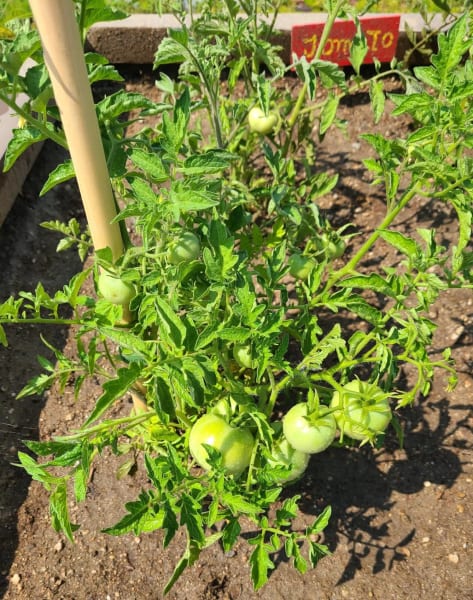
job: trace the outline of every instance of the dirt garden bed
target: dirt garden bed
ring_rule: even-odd
[[[451,344],[459,372],[459,385],[453,393],[446,393],[446,376],[438,372],[431,394],[401,415],[406,434],[405,447],[400,450],[394,435],[388,435],[385,449],[333,449],[312,458],[307,477],[289,492],[302,495],[302,513],[296,525],[302,528],[329,503],[334,514],[324,537],[333,555],[322,560],[318,568],[302,576],[276,556],[277,569],[259,593],[252,592],[249,576],[249,546],[242,540],[230,555],[213,545],[183,576],[168,595],[170,600],[249,599],[277,600],[400,599],[469,600],[473,595],[471,573],[473,566],[473,526],[471,516],[473,508],[473,296],[470,290],[450,290],[434,308],[437,325],[434,354]],[[9,331],[10,347],[0,349],[0,589],[6,599],[121,600],[157,600],[183,549],[179,535],[166,552],[161,547],[161,533],[114,538],[98,532],[121,518],[125,501],[133,499],[145,481],[141,473],[119,480],[101,462],[91,474],[87,500],[72,515],[82,525],[73,546],[53,531],[49,523],[47,494],[13,464],[24,439],[48,438],[79,426],[100,392],[99,384],[83,387],[79,401],[74,400],[72,381],[63,394],[53,390],[45,396],[15,400],[15,395],[39,369],[36,355],[47,355],[39,334],[67,353],[74,347],[72,331],[18,327]],[[34,288],[39,280],[49,292],[59,288],[82,267],[73,251],[56,254],[57,235],[38,227],[43,220],[83,218],[80,199],[75,184],[63,184],[38,201],[38,193],[49,172],[63,157],[60,149],[46,143],[15,206],[0,231],[0,255],[2,263],[1,297]],[[382,197],[372,185],[360,161],[371,151],[357,136],[372,123],[370,104],[362,93],[345,102],[341,115],[348,119],[347,135],[335,130],[321,144],[317,161],[341,174],[335,191],[321,200],[321,206],[337,225],[349,221],[368,231],[377,225],[382,208]],[[419,227],[433,227],[442,232],[444,243],[452,243],[451,216],[443,205],[430,205],[427,212],[414,203],[399,225],[408,233]],[[127,87],[152,96],[156,91],[149,73],[128,73]],[[374,129],[393,136],[401,135],[410,123],[384,117]],[[392,264],[396,257],[378,254],[368,258],[375,262]]]

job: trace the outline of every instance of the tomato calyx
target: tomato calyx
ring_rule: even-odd
[[[292,407],[283,418],[283,432],[290,445],[297,450],[309,454],[321,452],[330,446],[335,438],[337,426],[335,418],[330,409],[324,405],[319,405],[316,409],[311,411],[308,403],[302,402]]]
[[[392,419],[392,413],[389,401],[389,394],[385,392],[375,383],[354,379],[346,384],[339,390],[334,391],[330,405],[334,413],[341,435],[342,442],[344,435],[364,443],[368,442],[373,443],[378,435],[383,434]]]

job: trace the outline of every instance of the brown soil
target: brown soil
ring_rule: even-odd
[[[243,538],[230,556],[216,546],[204,552],[199,562],[184,574],[167,597],[191,600],[234,599],[295,600],[384,599],[470,600],[473,596],[472,574],[473,502],[472,433],[473,298],[470,290],[449,290],[431,312],[438,325],[433,351],[434,355],[450,344],[460,373],[457,390],[447,394],[445,374],[438,372],[430,396],[402,413],[401,419],[406,431],[405,449],[399,449],[394,436],[388,435],[385,449],[330,450],[312,459],[306,479],[289,492],[301,494],[301,514],[296,526],[303,528],[327,503],[332,506],[333,516],[324,538],[334,555],[322,560],[317,568],[301,576],[280,556],[274,558],[278,566],[265,587],[257,594],[252,591],[249,576],[249,547]],[[41,372],[36,359],[38,354],[54,359],[41,343],[40,335],[67,353],[73,351],[73,331],[24,327],[8,328],[10,347],[0,349],[0,590],[6,600],[107,600],[157,600],[183,549],[180,537],[164,552],[161,533],[113,538],[99,532],[122,517],[124,503],[136,496],[144,480],[139,475],[118,481],[110,468],[115,458],[102,459],[92,474],[87,501],[71,513],[82,525],[73,546],[52,530],[49,523],[47,493],[13,464],[24,439],[48,438],[79,426],[100,392],[99,385],[88,384],[77,403],[70,388],[61,394],[54,390],[44,396],[15,400],[15,395],[31,377]],[[55,254],[57,235],[38,227],[42,220],[84,218],[75,184],[63,184],[38,201],[38,191],[51,169],[62,159],[62,151],[50,144],[46,144],[10,216],[0,231],[0,253],[3,275],[0,281],[0,298],[35,287],[39,280],[50,293],[61,287],[82,267],[73,251]],[[338,169],[341,179],[334,193],[320,203],[337,224],[350,220],[366,231],[375,227],[383,210],[382,194],[372,186],[360,160],[371,152],[357,136],[368,128],[400,136],[410,124],[385,118],[374,128],[366,98],[361,93],[342,107],[348,122],[347,136],[335,130],[325,140],[316,159],[328,169]],[[430,205],[427,211],[419,200],[401,219],[400,228],[412,232],[418,227],[433,227],[442,232],[445,243],[454,243],[452,217],[444,207]],[[386,264],[396,259],[380,245],[370,261]],[[151,94],[153,87],[147,79],[137,79],[129,85]]]

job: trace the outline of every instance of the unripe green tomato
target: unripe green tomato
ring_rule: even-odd
[[[238,405],[233,398],[225,398],[218,401],[211,409],[211,413],[220,416],[226,420],[230,420],[234,414],[238,411]]]
[[[345,250],[345,243],[343,239],[339,238],[338,239],[330,240],[327,245],[326,250],[326,255],[329,260],[335,258],[340,258],[343,254]]]
[[[189,437],[189,450],[195,461],[203,468],[208,470],[212,467],[208,462],[208,454],[203,444],[207,444],[221,453],[223,466],[228,473],[238,476],[247,468],[250,462],[254,444],[254,439],[250,431],[244,428],[233,428],[219,415],[209,413],[199,418],[191,429]]]
[[[177,240],[172,241],[168,253],[168,259],[171,264],[176,265],[184,261],[188,262],[198,258],[200,251],[200,240],[192,231],[184,231],[178,236]]]
[[[128,306],[131,300],[136,294],[135,288],[131,283],[125,282],[120,278],[105,271],[102,271],[99,276],[98,281],[98,289],[103,298],[112,303],[117,305]]]
[[[283,418],[283,429],[284,435],[292,447],[304,453],[311,454],[321,452],[330,446],[335,437],[337,424],[334,416],[329,411],[328,407],[321,405],[316,419],[310,421],[307,417],[307,413],[308,407],[307,403],[302,402],[297,404],[290,409]]]
[[[377,435],[385,431],[392,418],[392,413],[387,395],[375,384],[355,379],[345,385],[341,394],[337,391],[334,392],[330,405],[332,409],[337,409],[334,413],[338,427],[342,433],[353,439],[363,441],[372,439]]]
[[[271,458],[268,460],[269,466],[282,466],[290,471],[287,474],[276,478],[277,483],[283,484],[288,484],[293,482],[300,478],[305,471],[309,463],[310,455],[293,448],[285,438],[282,438],[273,449]]]
[[[265,115],[264,111],[260,107],[256,106],[249,111],[248,116],[248,120],[251,131],[262,134],[268,134],[274,129],[278,122],[278,114],[272,111]]]
[[[247,428],[231,428],[231,432],[225,439],[222,445],[219,449],[223,457],[223,467],[231,474],[238,476],[249,466],[251,460],[254,444],[254,439],[252,434]]]
[[[233,348],[233,356],[238,365],[243,368],[248,369],[255,369],[257,366],[257,361],[252,355],[251,346],[248,344],[235,344]]]
[[[306,280],[316,265],[316,264],[313,260],[298,253],[295,253],[290,256],[289,261],[289,271],[290,275],[298,279],[302,280]]]

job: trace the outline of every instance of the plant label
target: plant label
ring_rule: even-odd
[[[390,62],[395,54],[399,33],[400,15],[393,15],[378,15],[360,18],[361,28],[366,38],[368,50],[363,63],[373,63],[375,59],[381,62]],[[325,44],[320,58],[344,66],[350,65],[350,48],[356,32],[356,27],[353,21],[342,19],[337,19],[334,24],[330,35]],[[325,23],[294,25],[291,32],[291,51],[300,58],[304,55],[309,62],[315,57]]]

